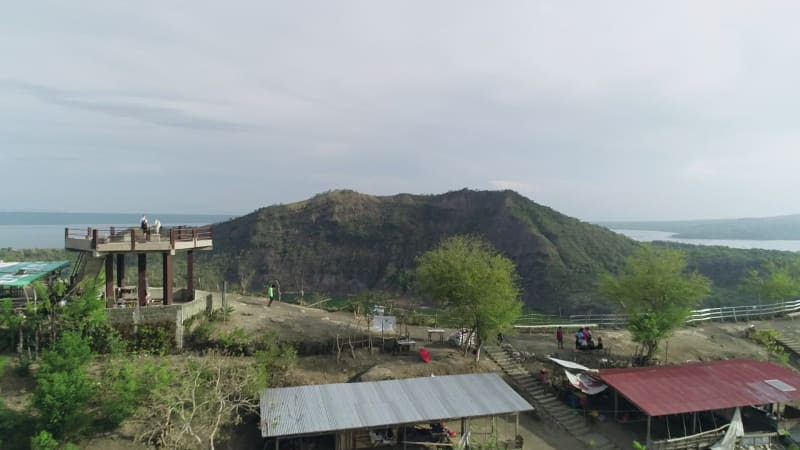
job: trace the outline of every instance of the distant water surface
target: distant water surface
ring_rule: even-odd
[[[615,229],[613,231],[624,235],[632,239],[643,242],[661,241],[682,243],[687,244],[713,246],[722,246],[740,249],[759,249],[789,251],[796,252],[800,251],[800,240],[740,240],[718,239],[697,239],[679,238],[673,237],[677,233],[663,231]]]
[[[0,212],[0,248],[24,249],[29,248],[64,248],[64,232],[65,228],[87,229],[89,227],[106,229],[112,226],[121,227],[138,226],[141,215],[131,214],[96,214],[74,213],[24,213]],[[170,227],[179,225],[194,226],[204,225],[221,222],[232,216],[187,214],[167,214],[159,215],[147,215],[150,223],[159,218],[164,227]]]

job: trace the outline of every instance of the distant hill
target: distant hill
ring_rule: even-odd
[[[531,307],[546,311],[597,310],[599,305],[594,305],[598,275],[604,271],[618,271],[638,244],[605,228],[580,221],[538,204],[512,191],[480,191],[462,190],[439,195],[399,195],[382,197],[366,195],[351,191],[333,191],[296,203],[262,208],[250,214],[215,225],[215,252],[199,255],[209,267],[223,270],[227,280],[236,284],[250,284],[250,291],[263,289],[269,279],[280,279],[284,291],[318,292],[336,295],[355,294],[366,289],[381,289],[402,293],[411,287],[417,256],[433,248],[443,237],[459,234],[472,234],[482,236],[515,262],[524,288],[524,301]]]
[[[677,238],[718,239],[773,240],[800,240],[800,215],[787,215],[774,217],[685,221],[636,221],[628,222],[622,221],[598,222],[599,225],[612,229],[627,229],[675,232]]]

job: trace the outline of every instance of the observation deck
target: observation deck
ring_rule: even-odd
[[[173,255],[176,251],[195,250],[213,250],[213,237],[212,226],[189,227],[180,226],[167,229],[162,229],[160,234],[152,233],[145,233],[140,227],[111,227],[106,229],[94,228],[65,228],[65,249],[86,252],[92,252],[94,257],[100,257],[108,254],[133,252],[138,253],[163,253],[168,252]]]

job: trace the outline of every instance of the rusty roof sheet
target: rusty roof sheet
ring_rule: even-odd
[[[267,437],[300,435],[331,432],[340,430],[377,427],[398,424],[428,422],[466,417],[477,417],[533,410],[532,406],[518,394],[496,374],[489,373],[416,378],[371,382],[313,385],[268,389],[261,394],[260,404],[262,436]]]
[[[666,366],[621,369],[600,369],[599,377],[650,416],[657,416],[771,403],[781,403],[800,399],[800,374],[770,362],[741,359]]]

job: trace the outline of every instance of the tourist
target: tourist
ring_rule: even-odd
[[[148,221],[146,215],[143,215],[140,221],[140,226],[144,235],[146,239],[149,233],[149,226]]]
[[[576,349],[581,349],[585,348],[585,342],[583,329],[579,328],[575,334],[576,339],[575,343]]]
[[[556,336],[558,349],[563,349],[563,330],[561,326],[557,327]]]
[[[274,299],[275,293],[275,287],[276,287],[274,283],[273,283],[269,286],[268,291],[268,299],[269,297],[268,307],[271,307],[271,305]]]
[[[154,232],[156,235],[160,235],[161,223],[159,219],[155,219],[153,225]]]
[[[603,344],[602,337],[598,337],[597,343],[595,347],[595,349],[602,350],[603,348]]]

